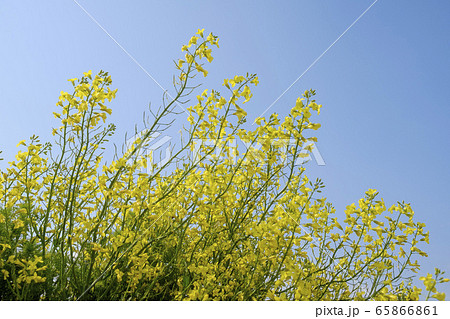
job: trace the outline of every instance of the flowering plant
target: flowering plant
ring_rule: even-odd
[[[252,73],[223,80],[226,93],[207,89],[197,96],[197,103],[188,108],[188,137],[164,165],[147,167],[152,154],[141,155],[139,151],[154,135],[166,128],[163,121],[195,88],[191,83],[197,74],[208,76],[204,61],[213,62],[212,47],[219,46],[217,37],[199,30],[182,49],[185,57],[175,62],[178,73],[174,81],[176,96],[167,100],[139,139],[128,149],[109,164],[103,164],[103,148],[116,127],[105,122],[112,111],[107,105],[115,97],[117,90],[110,89],[112,81],[107,72],[100,71],[95,77],[90,70],[79,79],[71,79],[73,93],[61,92],[54,115],[62,124],[53,130],[55,142],[42,144],[36,136],[19,144],[22,148],[8,169],[0,172],[0,299],[5,300],[360,300],[418,300],[421,290],[408,280],[408,273],[420,270],[415,255],[427,256],[418,246],[430,237],[423,223],[413,221],[414,213],[409,204],[399,203],[388,208],[376,190],[368,190],[358,203],[347,206],[345,220],[339,222],[332,205],[319,195],[324,187],[320,180],[310,181],[298,160],[305,155],[300,151],[305,144],[317,139],[307,135],[321,126],[312,122],[312,113],[320,114],[321,106],[316,103],[314,90],[307,91],[298,99],[288,115],[282,120],[277,114],[257,119],[255,129],[245,129],[246,113],[241,105],[252,98],[251,87],[258,84],[258,77]],[[438,269],[435,276],[422,277],[429,297],[443,300],[445,295],[436,291],[436,284],[448,281]],[[196,159],[185,155],[193,149],[196,138],[214,142],[200,146]],[[244,150],[229,144],[238,137],[249,146]]]

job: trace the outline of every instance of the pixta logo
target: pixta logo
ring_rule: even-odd
[[[288,140],[275,139],[271,140],[263,140],[258,143],[254,143],[239,141],[235,139],[231,140],[224,144],[223,141],[204,139],[194,139],[192,151],[190,155],[190,160],[197,161],[201,159],[202,155],[201,149],[206,147],[214,150],[210,154],[204,157],[205,160],[224,159],[226,158],[236,163],[239,156],[234,152],[230,154],[225,151],[227,149],[240,149],[239,153],[242,154],[246,153],[248,157],[260,161],[263,166],[264,164],[264,158],[260,155],[264,144],[268,143],[274,146],[280,146],[281,153],[286,153],[291,149],[296,147],[296,142],[294,139]],[[297,159],[295,162],[296,165],[302,165],[312,161],[312,156],[318,166],[326,166],[325,162],[316,144],[312,141],[308,141],[300,147],[297,147]],[[288,158],[280,158],[281,161],[285,162]]]
[[[255,143],[251,143],[245,142],[235,139],[225,142],[221,140],[201,139],[196,138],[191,140],[192,146],[186,148],[187,157],[193,162],[204,161],[231,160],[234,164],[244,154],[249,157],[261,161],[261,165],[264,165],[264,156],[260,156],[264,148],[263,145],[269,144],[280,149],[281,153],[287,153],[294,148],[297,154],[295,164],[298,165],[303,165],[314,160],[318,166],[326,166],[325,162],[316,144],[312,141],[308,141],[300,145],[296,145],[296,140],[285,140],[277,139],[269,140],[263,139]],[[164,166],[171,160],[173,152],[172,137],[158,132],[149,133],[149,130],[143,130],[126,141],[127,151],[136,149],[128,161],[130,165],[132,161],[144,158],[147,162],[147,174]],[[279,160],[283,163],[287,158],[280,157]],[[213,150],[205,155],[205,149]],[[229,152],[234,149],[239,149],[239,152]]]

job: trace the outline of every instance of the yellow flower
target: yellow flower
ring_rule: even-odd
[[[208,71],[202,68],[202,66],[197,64],[196,67],[196,68],[198,72],[202,72],[205,78],[207,76],[208,72]]]
[[[205,29],[198,29],[197,34],[201,37],[203,37],[203,33]]]
[[[25,225],[23,221],[18,219],[13,222],[14,224],[14,229],[17,229],[23,227]]]
[[[212,33],[210,33],[207,38],[207,41],[211,42],[210,43],[210,44],[214,44],[214,41],[215,39]]]
[[[89,72],[85,72],[83,73],[84,77],[89,77],[87,78],[92,79],[92,70],[87,71]]]
[[[421,277],[418,279],[422,280],[425,286],[427,291],[430,291],[435,292],[436,288],[435,289],[436,284],[436,280],[432,278],[432,275],[428,273],[426,277]]]
[[[446,297],[445,293],[439,293],[439,292],[431,296],[434,298],[440,301],[444,301],[445,299],[445,295]]]
[[[236,112],[232,114],[235,115],[238,117],[239,121],[244,117],[247,115],[246,111],[243,110],[243,109],[236,105]]]
[[[121,282],[122,280],[122,276],[123,278],[124,273],[119,270],[120,269],[115,269],[115,271],[117,278],[118,282]]]
[[[4,281],[5,280],[9,277],[9,272],[7,270],[3,269],[1,271],[3,274]]]
[[[189,47],[194,44],[194,45],[197,44],[198,37],[194,36],[189,40],[188,47]]]

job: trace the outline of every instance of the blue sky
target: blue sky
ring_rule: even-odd
[[[338,216],[342,216],[345,206],[360,199],[368,188],[376,188],[389,205],[402,200],[411,203],[418,221],[425,222],[430,233],[429,258],[422,259],[423,272],[433,272],[435,265],[450,273],[450,256],[448,246],[450,242],[449,200],[450,182],[449,156],[450,84],[450,40],[450,1],[395,1],[379,0],[297,83],[272,106],[269,113],[286,114],[304,90],[313,88],[323,109],[318,120],[322,125],[317,146],[327,165],[308,164],[309,176],[322,178],[326,185],[324,196],[336,206]],[[181,57],[180,48],[199,27],[220,36],[220,49],[215,50],[214,61],[208,68],[210,75],[204,82],[204,88],[221,88],[222,79],[247,72],[258,74],[260,81],[251,103],[245,104],[249,119],[256,118],[318,58],[373,2],[343,0],[283,1],[87,1],[78,2],[164,87],[170,88],[174,70],[172,60]],[[111,73],[114,88],[120,89],[112,105],[113,113],[111,119],[117,126],[116,143],[121,144],[126,132],[132,133],[136,124],[142,124],[142,115],[150,102],[157,107],[161,103],[162,89],[100,29],[73,0],[43,1],[0,1],[0,8],[0,97],[0,148],[6,161],[0,162],[0,169],[13,159],[18,141],[37,133],[44,140],[51,140],[51,128],[57,125],[52,115],[60,90],[70,90],[70,83],[65,81],[91,69],[95,73],[102,69]],[[450,284],[441,289],[450,296]],[[180,115],[180,123],[186,119]]]

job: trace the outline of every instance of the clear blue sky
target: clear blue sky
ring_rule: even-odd
[[[356,201],[370,188],[377,188],[388,205],[403,200],[412,204],[418,220],[425,222],[430,233],[429,258],[422,259],[423,272],[432,272],[435,265],[450,273],[449,170],[450,71],[450,1],[435,1],[380,0],[272,107],[271,112],[286,114],[302,91],[310,88],[317,89],[317,99],[324,106],[318,121],[323,125],[318,134],[318,148],[327,165],[308,164],[309,176],[322,178],[326,185],[325,195],[335,206],[340,217],[346,205]],[[303,1],[78,1],[163,87],[170,88],[174,70],[172,60],[181,57],[180,48],[199,27],[216,33],[221,39],[204,88],[220,88],[223,78],[246,73],[258,73],[261,83],[254,91],[253,102],[245,104],[250,119],[256,118],[374,1],[325,0]],[[102,69],[111,73],[114,87],[119,89],[113,108],[112,120],[119,127],[114,141],[119,144],[123,141],[125,132],[132,132],[135,124],[140,124],[149,102],[157,106],[161,100],[162,90],[71,0],[29,1],[0,1],[0,97],[0,148],[6,161],[0,162],[1,169],[15,156],[17,142],[37,133],[44,140],[51,140],[51,127],[57,125],[52,115],[60,90],[71,90],[68,80],[90,69],[95,73]],[[443,290],[450,296],[448,284]]]

